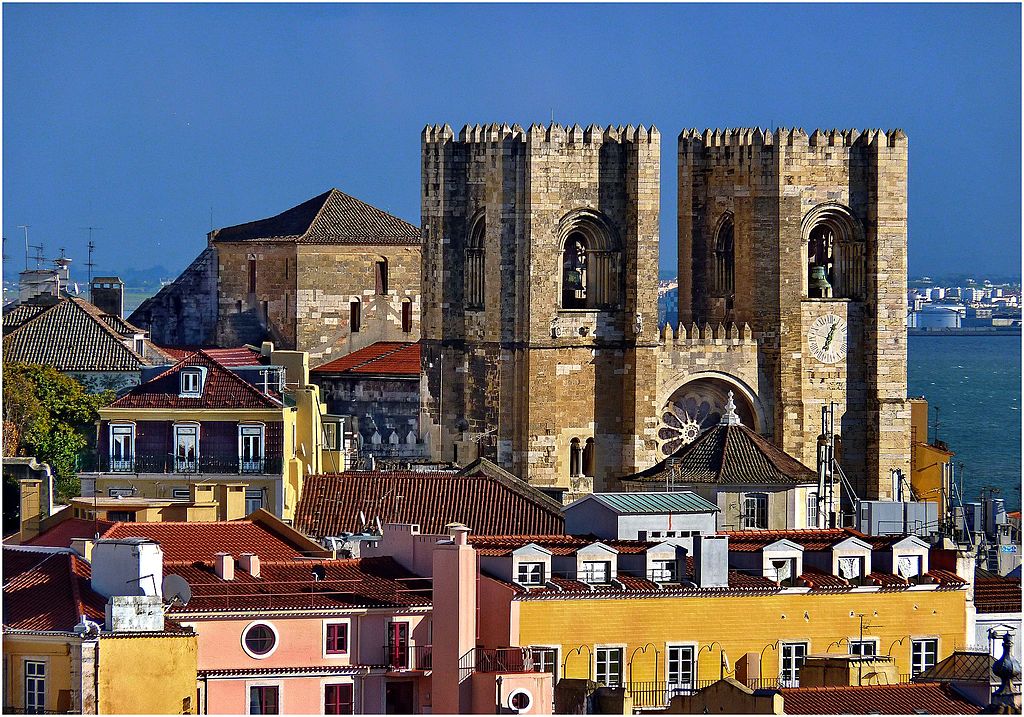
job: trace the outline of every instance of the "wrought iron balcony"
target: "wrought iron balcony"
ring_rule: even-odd
[[[137,455],[130,457],[113,457],[108,455],[82,454],[78,461],[78,472],[133,474],[143,474],[147,473],[192,475],[213,474],[233,474],[276,475],[281,473],[283,462],[282,456],[267,456],[256,459],[240,460],[238,455],[210,455],[202,454],[193,458],[184,458],[168,454],[162,455]]]
[[[386,645],[382,647],[384,657],[382,664],[390,671],[423,671],[432,669],[432,645],[418,645],[404,646]]]

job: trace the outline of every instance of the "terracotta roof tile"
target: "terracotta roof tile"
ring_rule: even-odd
[[[111,404],[110,408],[212,409],[217,408],[238,409],[279,408],[283,405],[276,395],[270,396],[264,394],[215,360],[203,349],[190,355],[162,373],[143,384],[135,387]],[[182,369],[191,366],[204,367],[208,369],[200,398],[180,397],[180,373]]]
[[[105,598],[92,590],[90,583],[91,572],[89,564],[72,552],[36,552],[5,546],[3,552],[3,626],[8,629],[57,631],[71,631],[83,615],[103,625]]]
[[[238,242],[264,240],[282,240],[306,244],[363,244],[420,245],[420,228],[336,189],[332,189],[273,217],[215,230],[212,236],[213,242]]]
[[[60,371],[136,371],[152,362],[124,344],[122,336],[107,324],[104,314],[87,301],[77,298],[64,298],[51,306],[18,323],[15,328],[8,330],[5,323],[3,346],[3,358],[5,362],[20,362],[52,366]]]
[[[294,538],[278,534],[253,519],[225,522],[158,522],[146,523],[124,522],[100,522],[100,538],[120,538],[139,537],[152,539],[160,543],[166,562],[212,562],[216,552],[227,552],[237,556],[243,552],[253,552],[263,560],[289,560],[316,553],[323,556],[323,548],[297,534]],[[93,522],[71,518],[37,536],[30,544],[69,547],[73,537],[93,537]]]
[[[353,607],[364,608],[423,606],[431,605],[432,581],[408,571],[389,556],[346,560],[261,561],[260,578],[254,578],[236,565],[233,581],[225,581],[215,576],[212,565],[183,562],[165,562],[165,572],[181,575],[192,588],[192,597],[187,606],[174,609],[186,613],[223,610],[336,609]],[[313,568],[323,569],[323,579],[313,580]]]
[[[500,556],[511,555],[512,552],[529,544],[536,544],[556,555],[573,555],[580,549],[599,542],[612,548],[623,554],[640,554],[657,544],[653,542],[622,540],[604,540],[594,536],[584,536],[559,534],[549,535],[474,535],[470,534],[468,541],[481,555]]]
[[[997,576],[985,577],[978,575],[975,581],[974,601],[978,612],[983,613],[1021,612],[1022,606],[1022,590],[1020,578],[1001,577]]]
[[[529,532],[559,533],[564,525],[560,505],[534,488],[518,480],[486,475],[464,475],[399,471],[351,471],[346,473],[311,476],[305,478],[295,517],[295,525],[306,534],[319,538],[359,532],[367,526],[360,525],[359,512],[363,512],[370,523],[378,516],[383,523],[416,523],[423,533],[444,533],[448,523],[461,522],[477,533],[514,534]]]
[[[978,714],[982,708],[969,701],[947,685],[936,683],[909,683],[894,685],[842,687],[785,688],[780,690],[784,698],[783,708],[786,714]]]
[[[338,374],[400,376],[418,378],[420,373],[420,343],[392,342],[377,342],[320,366],[313,370],[313,374]]]
[[[829,550],[836,544],[851,537],[865,539],[864,535],[858,531],[848,528],[829,529],[760,530],[725,531],[721,534],[729,535],[729,551],[746,552],[758,551],[779,540],[785,539],[803,546],[805,551],[816,551]]]
[[[680,448],[671,456],[649,469],[620,480],[648,482],[664,485],[667,473],[675,483],[709,483],[735,485],[791,485],[817,482],[816,473],[754,431],[741,425],[717,425],[707,430],[690,443]]]

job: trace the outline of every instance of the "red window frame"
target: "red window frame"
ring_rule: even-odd
[[[255,685],[250,687],[250,714],[280,714],[280,703],[279,699],[280,693],[279,686],[275,685]],[[255,689],[256,692],[259,712],[252,711],[253,704],[252,693]]]
[[[354,714],[354,696],[353,685],[350,683],[340,683],[338,684],[329,684],[325,685],[324,699],[324,715],[331,715]]]
[[[327,654],[344,654],[348,652],[348,627],[347,623],[329,623],[326,625],[325,646],[325,650]]]

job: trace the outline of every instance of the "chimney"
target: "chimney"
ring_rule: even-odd
[[[90,284],[90,301],[103,313],[123,318],[124,310],[124,284],[119,277],[95,277]]]
[[[694,582],[701,588],[721,588],[728,587],[728,535],[701,535],[693,537]]]
[[[460,660],[476,646],[477,626],[477,553],[467,540],[469,530],[464,524],[448,525],[452,541],[437,543],[433,551],[432,578],[433,589],[432,596],[433,604],[446,606],[450,609],[434,610],[433,622],[432,668],[435,676],[432,700],[434,713],[467,714],[472,713],[472,680],[460,679]]]
[[[254,578],[260,578],[260,560],[256,554],[247,552],[240,554],[239,559],[240,567]]]
[[[105,597],[122,596],[147,596],[160,597],[163,575],[163,554],[159,543],[150,538],[102,539],[95,541],[91,556],[91,584],[93,589]]]
[[[245,517],[245,494],[246,484],[241,483],[216,484],[216,500],[218,504],[218,520],[223,521],[237,520]]]
[[[219,552],[215,554],[214,558],[215,566],[215,572],[218,578],[227,581],[232,581],[234,578],[234,559],[230,553]]]
[[[95,542],[93,538],[72,538],[70,545],[71,549],[73,550],[81,556],[88,562],[92,563],[92,553]]]
[[[41,530],[41,523],[48,515],[43,515],[42,500],[42,481],[34,478],[26,478],[19,481],[20,515],[20,533],[19,542],[24,543],[38,535]]]

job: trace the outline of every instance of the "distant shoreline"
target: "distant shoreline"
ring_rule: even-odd
[[[939,329],[930,330],[914,329],[908,328],[907,332],[908,336],[976,336],[980,337],[1003,336],[1014,336],[1019,337],[1023,334],[1020,328],[1008,329]]]

